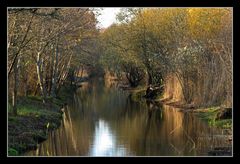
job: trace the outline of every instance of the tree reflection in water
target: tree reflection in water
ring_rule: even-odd
[[[210,128],[207,124],[188,113],[183,113],[174,108],[156,103],[152,101],[147,101],[144,99],[140,101],[133,101],[128,93],[118,89],[113,85],[106,85],[99,80],[85,85],[76,92],[73,102],[68,105],[65,114],[63,124],[59,129],[49,134],[48,140],[41,144],[38,150],[29,152],[25,155],[48,155],[53,156],[57,155],[66,156],[167,156],[206,155],[208,150],[212,147],[226,145],[223,139],[214,137],[220,133],[217,129]]]

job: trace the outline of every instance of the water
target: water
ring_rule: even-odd
[[[99,80],[87,83],[84,83],[82,88],[77,91],[73,99],[66,108],[61,127],[53,132],[49,133],[49,138],[44,142],[39,145],[37,150],[31,151],[25,154],[28,156],[204,156],[212,148],[218,146],[226,146],[226,140],[222,137],[220,130],[211,128],[204,122],[200,120],[191,114],[179,112],[178,110],[168,106],[157,106],[144,100],[137,102],[133,101],[129,95],[129,92],[120,90],[114,85],[104,84],[104,81]]]

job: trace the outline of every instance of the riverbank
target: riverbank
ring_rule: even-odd
[[[155,99],[153,99],[154,102],[160,104],[160,103],[166,105],[176,108],[183,112],[191,112],[195,114],[196,116],[204,121],[208,122],[209,126],[215,127],[223,129],[227,129],[231,130],[232,128],[232,119],[226,118],[228,119],[222,118],[224,119],[219,119],[218,116],[222,111],[222,107],[218,106],[204,107],[195,106],[194,104],[187,104],[180,101],[172,101],[172,98],[163,98],[163,96],[162,95],[158,95]],[[129,88],[127,89],[131,95],[131,97],[134,101],[138,101],[141,100],[146,93],[146,87],[142,86],[135,88]]]
[[[181,101],[177,101],[170,97],[168,98],[163,98],[163,96],[159,95],[158,94],[157,98],[151,100],[154,105],[165,105],[170,106],[177,109],[179,111],[185,113],[189,113],[193,114],[198,118],[202,120],[207,123],[210,127],[213,127],[218,129],[222,132],[218,135],[223,138],[225,142],[225,146],[216,147],[214,147],[206,153],[211,156],[227,156],[232,155],[232,123],[232,108],[228,108],[221,106],[214,106],[206,107],[196,106],[193,104],[188,104],[184,103]],[[143,87],[135,89],[128,89],[130,90],[131,98],[135,101],[142,101],[144,96],[146,93],[146,89]]]
[[[218,118],[218,116],[221,111],[221,107],[220,106],[216,106],[214,107],[203,108],[199,108],[197,109],[192,111],[195,115],[202,119],[202,120],[207,121],[210,126],[213,126],[224,129],[232,129],[232,119],[227,118],[221,119]]]
[[[8,107],[8,156],[16,156],[21,155],[30,150],[36,149],[38,144],[43,141],[47,139],[49,131],[56,129],[61,125],[62,113],[61,109],[68,99],[72,97],[73,93],[76,89],[76,87],[71,86],[63,86],[59,92],[58,96],[55,98],[47,98],[47,102],[43,105],[41,97],[37,96],[20,97],[18,105],[18,116],[13,116],[11,112],[12,108],[10,104]]]
[[[218,116],[221,111],[221,108],[223,108],[219,106],[203,107],[197,107],[192,104],[190,104],[174,105],[177,103],[169,103],[162,101],[164,102],[158,101],[166,105],[171,106],[175,108],[177,108],[182,112],[190,112],[195,114],[198,118],[202,119],[202,120],[207,122],[209,126],[215,127],[223,129],[232,129],[232,119],[218,119]]]
[[[197,107],[193,105],[195,104],[179,104],[179,102],[173,102],[169,103],[166,101],[158,101],[166,105],[171,106],[175,108],[177,108],[182,112],[190,112],[192,113],[202,120],[207,122],[209,126],[215,127],[223,129],[232,129],[232,119],[230,118],[219,118],[219,116],[221,113],[223,109],[223,107],[219,106],[201,107]]]

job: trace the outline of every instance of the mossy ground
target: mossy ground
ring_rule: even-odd
[[[63,87],[59,92],[57,98],[52,98],[48,96],[47,101],[44,105],[42,102],[42,98],[40,96],[36,96],[20,97],[18,100],[18,115],[13,117],[12,112],[12,107],[10,103],[8,105],[8,156],[17,156],[22,154],[29,150],[35,149],[37,146],[37,144],[47,139],[48,131],[58,128],[60,126],[62,118],[62,114],[60,109],[63,104],[67,101],[67,99],[71,97],[74,88],[70,87]]]

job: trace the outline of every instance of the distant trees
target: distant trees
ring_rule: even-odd
[[[144,70],[142,68],[131,63],[126,63],[122,64],[123,69],[126,74],[126,77],[129,82],[131,87],[135,87],[138,86],[141,81],[144,77]]]
[[[129,44],[129,40],[131,35],[128,30],[130,29],[124,25],[112,25],[112,27],[108,29],[104,32],[101,35],[102,51],[101,62],[104,67],[115,72],[121,72],[123,71],[131,86],[132,86],[136,87],[143,78],[145,73],[145,71],[143,68],[143,64],[141,60],[135,55],[133,44]]]
[[[136,66],[141,66],[146,73],[147,83],[162,85],[162,83],[169,84],[166,80],[168,76],[175,76],[179,81],[185,102],[200,105],[226,104],[231,105],[232,81],[232,10],[227,8],[144,8],[132,8],[130,9],[125,9],[118,15],[119,23],[111,26],[101,34],[105,47],[103,54],[102,59],[112,58],[119,59],[112,64],[109,62],[104,64],[112,69],[117,68],[127,73],[126,68],[121,68],[122,63],[134,62]]]
[[[97,22],[93,11],[88,8],[71,9],[61,8],[62,9],[54,8],[20,9],[13,8],[9,8],[8,15],[8,67],[9,89],[9,97],[11,94],[14,113],[16,114],[17,97],[30,94],[37,94],[39,90],[45,104],[47,96],[56,97],[57,92],[67,78],[70,68],[75,70],[81,65],[77,61],[82,60],[88,56],[94,56],[97,52],[95,46],[97,42],[98,31],[95,26]],[[90,60],[90,62],[94,62],[94,60]]]

